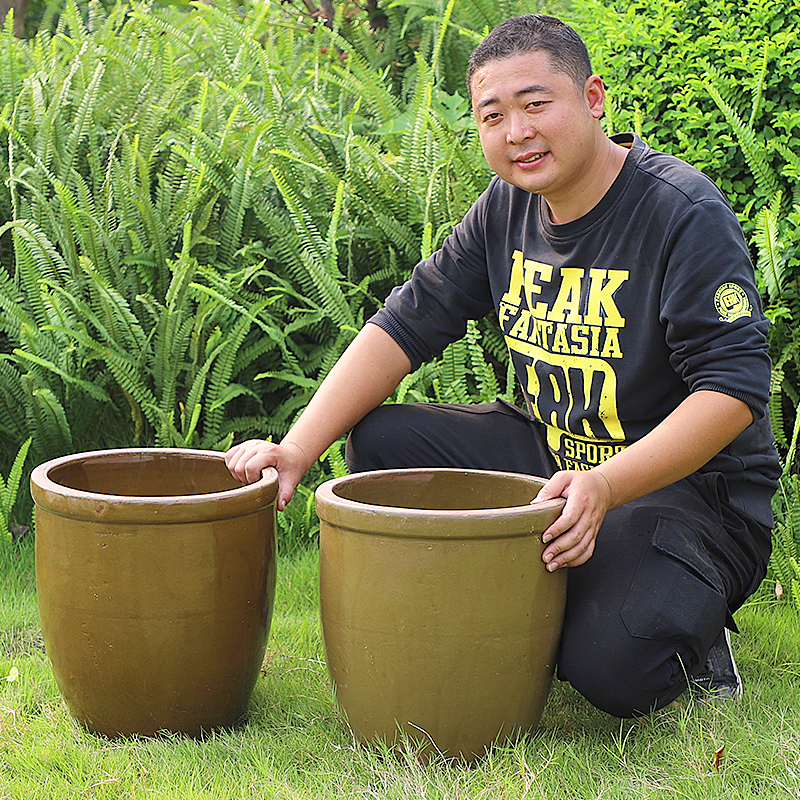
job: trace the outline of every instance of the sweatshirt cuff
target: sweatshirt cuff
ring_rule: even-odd
[[[764,418],[766,413],[766,401],[748,392],[731,388],[723,385],[713,384],[705,384],[692,387],[692,392],[704,390],[715,391],[733,397],[742,401],[748,405],[753,415],[754,421]]]
[[[376,325],[386,331],[402,349],[411,362],[411,371],[414,371],[433,356],[422,346],[419,340],[404,327],[391,312],[383,307],[366,322]]]

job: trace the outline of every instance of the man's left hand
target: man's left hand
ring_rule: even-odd
[[[561,471],[556,473],[540,491],[532,504],[559,497],[567,498],[560,517],[543,533],[543,540],[547,545],[542,558],[550,572],[566,566],[577,566],[586,562],[593,553],[598,532],[606,513],[612,506],[613,500],[611,488],[605,477],[595,470],[583,471]]]

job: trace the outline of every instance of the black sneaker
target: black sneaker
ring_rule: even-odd
[[[690,688],[697,702],[712,702],[718,700],[736,699],[741,697],[743,693],[742,682],[732,654],[728,628],[724,628],[714,642],[702,671],[690,679]]]

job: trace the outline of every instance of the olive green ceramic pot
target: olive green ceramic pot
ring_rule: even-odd
[[[317,489],[316,502],[321,524],[320,551],[320,603],[326,658],[339,704],[355,736],[363,741],[393,744],[406,736],[427,751],[472,760],[494,742],[530,730],[538,724],[549,690],[562,623],[566,589],[566,570],[549,573],[543,564],[541,534],[559,515],[564,501],[559,499],[534,507],[529,504],[544,483],[541,479],[510,473],[440,469],[372,471],[329,481]]]
[[[89,730],[111,736],[136,734],[150,735],[162,730],[197,735],[217,727],[234,725],[243,715],[261,668],[272,615],[275,581],[275,503],[278,484],[276,471],[266,469],[260,482],[244,487],[229,474],[221,453],[178,449],[102,450],[64,457],[39,465],[32,473],[31,490],[36,506],[36,573],[39,610],[46,649],[59,688],[72,714]]]

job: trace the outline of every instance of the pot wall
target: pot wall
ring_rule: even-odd
[[[418,741],[422,747],[469,760],[483,753],[495,740],[533,729],[538,723],[549,691],[563,616],[566,587],[566,572],[548,573],[543,564],[541,532],[559,516],[563,500],[535,508],[528,505],[544,482],[528,476],[455,470],[398,470],[366,473],[330,481],[318,489],[317,506],[321,521],[320,601],[326,657],[338,701],[355,735],[363,741],[396,743],[403,734]]]
[[[271,621],[275,586],[275,505],[277,474],[270,469],[258,483],[243,488],[229,475],[220,452],[154,449],[102,451],[57,459],[34,469],[30,486],[36,505],[36,561],[38,601],[44,639],[57,683],[72,714],[88,729],[111,736],[136,734],[151,735],[162,729],[196,735],[216,727],[233,725],[242,717],[260,671]]]

